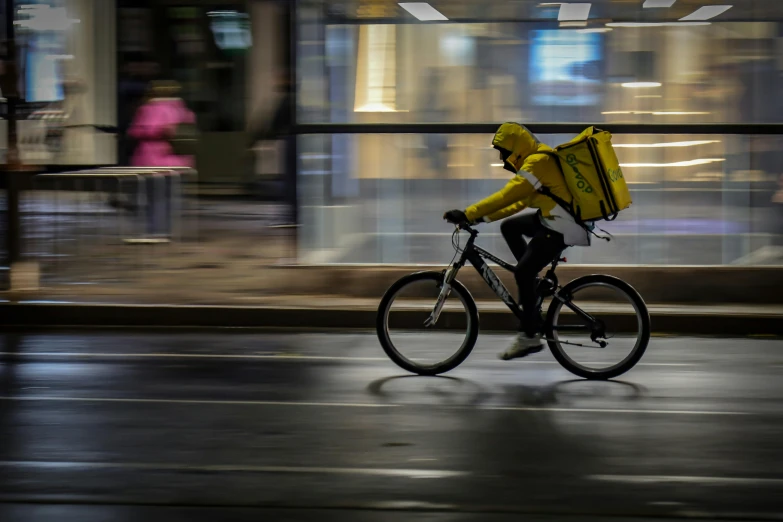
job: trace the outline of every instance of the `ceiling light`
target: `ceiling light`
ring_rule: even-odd
[[[399,3],[398,5],[408,12],[420,21],[441,21],[448,20],[448,18],[427,3]]]
[[[636,115],[649,114],[653,114],[653,112],[651,111],[637,111],[628,110],[624,111],[607,111],[600,113],[603,115],[627,115],[632,114]]]
[[[558,16],[558,21],[580,21],[588,19],[591,7],[591,3],[564,3],[561,4]]]
[[[712,114],[709,112],[704,112],[692,111],[694,112],[686,111],[657,111],[652,113],[654,115],[707,115]]]
[[[588,23],[587,21],[568,21],[564,22],[560,22],[559,27],[563,28],[582,27],[586,27]]]
[[[354,108],[354,112],[398,112],[394,108],[384,104],[378,103],[368,104],[358,108]]]
[[[682,21],[699,21],[708,20],[717,16],[727,11],[733,7],[732,5],[714,5],[710,6],[705,6],[698,9],[694,12],[680,19]]]
[[[712,163],[725,161],[725,158],[720,159],[714,158],[707,158],[671,163],[638,163],[620,164],[621,167],[625,168],[648,167],[658,167],[662,168],[671,167],[688,167],[708,164]]]
[[[600,113],[603,115],[626,115],[630,114],[637,115],[654,115],[658,116],[677,115],[708,115],[712,113],[708,112],[686,111],[647,111],[627,110],[625,111],[607,111]]]
[[[643,3],[643,8],[668,8],[672,6],[677,0],[646,0],[644,4]]]
[[[627,82],[620,85],[625,88],[655,88],[660,87],[663,85],[658,82]]]
[[[677,27],[700,26],[711,25],[711,22],[611,22],[606,24],[607,27],[643,28],[650,27]]]
[[[674,148],[689,147],[717,143],[721,142],[718,140],[703,140],[701,141],[691,141],[675,142],[661,143],[639,144],[613,144],[613,147],[618,148]]]
[[[600,27],[596,28],[590,28],[582,29],[576,32],[583,33],[604,33],[612,31],[614,29],[607,27]]]

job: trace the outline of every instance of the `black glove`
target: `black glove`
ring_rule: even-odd
[[[468,223],[468,219],[464,211],[456,209],[447,212],[443,215],[443,219],[450,223],[455,224],[459,224]]]

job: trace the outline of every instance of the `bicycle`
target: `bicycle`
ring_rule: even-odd
[[[475,244],[478,232],[467,223],[456,226],[452,239],[456,254],[447,268],[441,271],[423,271],[402,277],[387,290],[379,305],[376,323],[377,334],[384,351],[393,362],[406,371],[421,375],[438,375],[454,369],[467,359],[477,342],[479,330],[479,313],[474,299],[465,286],[456,279],[460,269],[468,262],[475,268],[486,283],[519,320],[522,315],[521,309],[485,260],[489,260],[506,270],[513,272],[515,267]],[[555,273],[559,264],[566,261],[561,253],[537,285],[537,313],[542,314],[544,299],[551,298],[542,331],[550,350],[558,362],[568,371],[580,377],[593,380],[611,379],[627,372],[639,362],[649,343],[651,325],[647,306],[637,291],[623,280],[607,275],[590,275],[578,278],[561,287]],[[424,327],[424,332],[438,331],[437,337],[422,343],[423,333],[411,331],[417,326]],[[422,354],[411,359],[402,349],[407,341]],[[459,234],[462,229],[471,235],[464,248],[460,249]],[[615,363],[608,354],[619,350],[622,357]],[[445,346],[447,351],[445,359],[435,353],[440,346]],[[462,339],[457,350],[451,353],[460,335]],[[632,344],[630,350],[622,349],[623,342]],[[403,292],[414,289],[410,298]],[[630,309],[620,309],[624,305],[630,305]],[[401,309],[393,308],[399,301]],[[572,348],[580,348],[574,355]]]

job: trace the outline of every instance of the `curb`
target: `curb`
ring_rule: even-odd
[[[295,329],[375,329],[376,311],[367,307],[355,308],[202,306],[85,304],[63,303],[0,303],[0,326],[20,328],[186,328],[215,329],[222,328]],[[736,336],[759,335],[783,335],[783,315],[774,313],[739,313],[690,311],[686,310],[651,312],[653,333],[696,335],[725,335]],[[501,310],[480,310],[481,329],[485,331],[516,331],[516,320],[509,312]],[[397,325],[402,328],[421,328],[421,311],[400,311],[397,316]],[[439,326],[447,329],[464,327],[464,315],[444,310]],[[631,316],[623,314],[602,314],[603,319],[625,323]]]

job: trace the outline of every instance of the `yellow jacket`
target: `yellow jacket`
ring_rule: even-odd
[[[526,173],[545,186],[556,196],[569,204],[572,199],[564,178],[555,158],[545,154],[536,154],[542,152],[552,152],[551,148],[541,143],[522,125],[515,123],[504,123],[498,130],[493,140],[493,146],[497,149],[511,154],[506,158],[504,167],[516,174],[500,191],[468,207],[465,212],[470,221],[496,221],[517,213],[526,208],[539,208],[544,218],[549,218],[556,204],[553,199],[538,192],[532,183],[525,178]],[[521,176],[519,171],[525,171]]]

